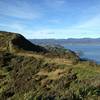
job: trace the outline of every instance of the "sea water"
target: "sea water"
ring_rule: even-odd
[[[80,53],[80,57],[83,58],[93,60],[100,64],[100,45],[98,44],[68,44],[66,45],[62,45],[67,49],[69,49],[76,52],[76,53]]]

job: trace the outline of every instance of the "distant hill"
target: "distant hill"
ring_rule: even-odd
[[[61,44],[59,45],[64,44],[100,44],[100,38],[93,38],[95,39],[91,38],[79,38],[81,39],[77,38],[76,39],[74,38],[70,38],[68,39],[30,39],[31,42],[38,44]]]
[[[70,50],[64,49],[64,47],[57,46],[53,46],[47,45],[48,46],[44,45],[46,46],[35,44],[37,43],[33,43],[28,40],[23,36],[21,34],[8,32],[0,31],[0,51],[3,51],[13,53],[22,53],[20,52],[24,53],[22,52],[26,53],[30,52],[31,53],[42,53],[48,56],[52,56],[56,57],[56,56],[68,58],[72,58],[74,57],[76,59],[80,58],[74,53],[74,52]]]
[[[26,38],[22,36],[22,35],[14,33],[8,32],[0,31],[0,50],[2,51],[17,52],[22,51],[26,51],[41,52],[46,52],[48,51],[44,48],[40,46],[36,45],[32,43],[26,39],[24,39]]]

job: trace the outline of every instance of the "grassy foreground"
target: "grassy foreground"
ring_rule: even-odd
[[[19,44],[12,43],[13,38],[12,37],[12,33],[7,34],[9,33],[4,32],[4,33],[1,32],[2,36],[0,36],[0,43],[2,42],[0,49],[0,100],[100,100],[100,65],[98,65],[94,62],[90,61],[84,61],[78,58],[74,53],[74,52],[62,49],[56,48],[46,48],[34,45],[31,44],[31,49],[24,48],[24,46],[27,47],[27,45],[21,45],[19,47]],[[25,42],[26,41],[27,43],[26,39],[23,39],[20,43],[20,44]],[[22,40],[22,37],[18,36],[17,39],[21,39]],[[9,46],[6,38],[9,38]],[[30,48],[30,42],[28,45]],[[37,47],[37,49],[33,48]],[[15,37],[14,40],[16,40]]]

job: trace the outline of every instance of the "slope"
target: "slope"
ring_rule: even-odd
[[[26,49],[24,47],[21,43],[25,42],[22,40],[29,41],[22,37],[21,35],[21,40],[19,38],[18,34],[12,33],[3,33],[0,37],[0,39],[2,35],[2,38],[4,45],[2,43],[2,46],[0,50],[0,100],[8,100],[6,99],[13,100],[63,100],[99,100],[100,98],[100,66],[93,62],[89,61],[81,61],[74,52],[64,50],[64,52],[62,52],[61,48],[46,47],[46,48],[32,44],[32,48],[38,47],[40,47],[36,49],[32,49],[32,53],[30,48]],[[8,44],[6,44],[8,40],[12,42],[12,34],[17,35],[17,39],[18,39],[23,42],[22,42],[15,44],[13,43],[14,48],[14,52],[11,51],[13,50],[5,49],[7,45]],[[15,51],[17,47],[19,51]],[[47,51],[48,52],[44,52],[44,49]],[[40,49],[40,48],[44,48],[43,49]],[[39,49],[39,51],[36,50]],[[15,37],[14,38],[16,41]],[[28,46],[27,44],[26,47]]]

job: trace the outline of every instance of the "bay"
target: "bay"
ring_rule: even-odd
[[[67,45],[62,45],[67,49],[69,49],[76,52],[76,53],[80,53],[80,58],[83,58],[93,60],[98,63],[100,64],[100,45],[94,44],[65,44]]]

